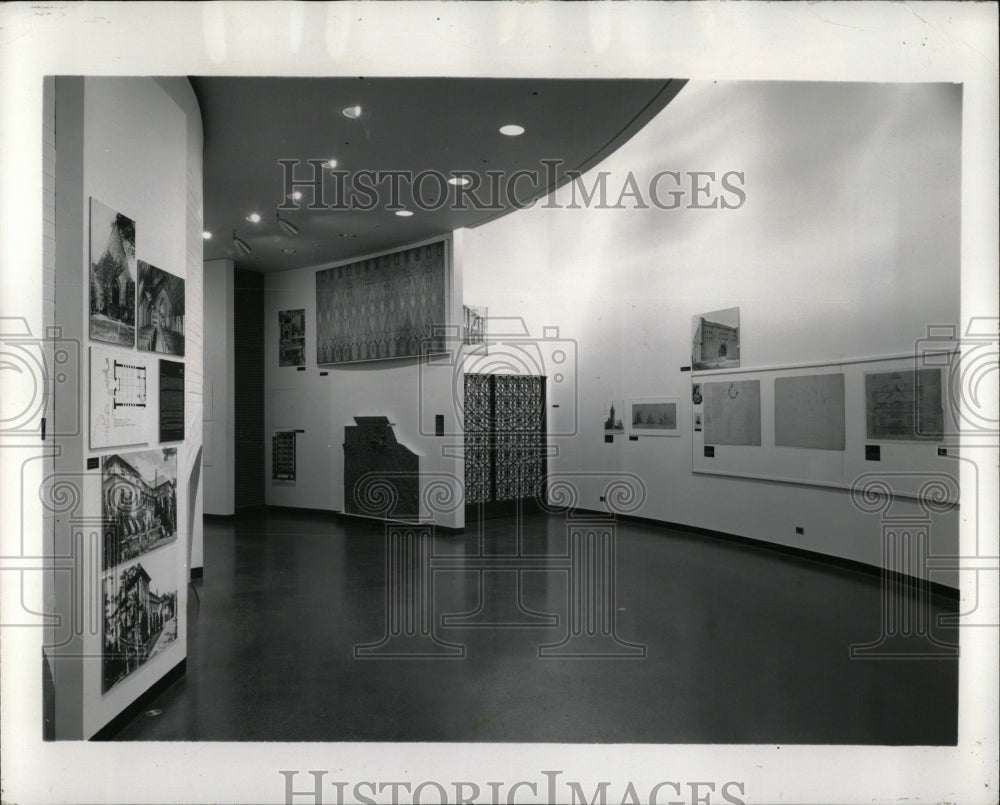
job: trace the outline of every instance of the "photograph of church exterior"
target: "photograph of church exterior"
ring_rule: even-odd
[[[176,276],[140,260],[138,264],[139,283],[138,304],[138,349],[180,356],[184,356],[184,280]]]
[[[89,333],[91,339],[132,347],[135,342],[135,300],[136,278],[135,225],[133,220],[107,207],[96,199],[91,198],[90,241],[90,272],[89,295],[90,316]]]
[[[623,407],[623,403],[617,400],[618,406],[616,409],[616,401],[611,401],[609,413],[604,424],[604,432],[607,434],[624,433],[624,426],[621,414]]]
[[[176,606],[177,591],[158,593],[151,586],[152,578],[140,562],[122,570],[116,584],[114,574],[104,579],[104,614],[103,693],[108,690],[176,640],[177,634]]]
[[[126,454],[114,454],[103,458],[102,475],[102,489],[104,536],[104,569],[110,568],[177,540],[176,475],[176,447]]]

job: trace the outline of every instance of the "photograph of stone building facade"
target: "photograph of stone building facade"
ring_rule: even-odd
[[[109,208],[91,197],[89,306],[90,310],[89,334],[91,339],[133,347],[135,341],[135,299],[136,277],[135,224],[133,220]]]
[[[699,370],[725,368],[738,368],[740,364],[740,343],[739,308],[731,308],[694,317],[692,345],[692,369]]]
[[[176,540],[177,534],[176,476],[176,448],[165,448],[126,454],[113,454],[104,458],[102,464],[102,514],[104,526],[103,569],[108,569]]]
[[[103,592],[104,600],[104,638],[102,688],[104,693],[177,639],[177,591],[158,592],[151,575],[139,562],[122,570],[116,579],[113,573],[104,578]]]

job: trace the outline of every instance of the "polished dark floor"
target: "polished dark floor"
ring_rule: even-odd
[[[616,630],[621,641],[647,646],[645,658],[540,659],[538,645],[557,643],[567,633],[567,572],[538,570],[522,573],[522,612],[512,605],[513,575],[486,580],[454,558],[433,574],[435,631],[442,641],[467,647],[463,659],[354,658],[355,645],[377,643],[386,631],[386,549],[381,525],[332,516],[271,510],[229,522],[205,522],[205,573],[190,596],[187,673],[148,706],[163,711],[160,716],[139,715],[114,740],[321,741],[468,741],[654,743],[954,744],[957,736],[958,663],[957,659],[851,659],[849,646],[877,641],[881,632],[883,596],[879,577],[713,537],[632,523],[617,524]],[[436,535],[434,553],[457,558],[478,553],[480,537],[491,554],[512,551],[519,526],[514,518],[487,522],[484,534]],[[521,518],[522,551],[534,555],[566,554],[566,518],[539,514]],[[559,615],[559,624],[510,628],[440,627],[440,615],[477,610],[479,621],[531,620],[530,611]],[[933,598],[931,616],[956,611],[953,602]],[[953,630],[935,628],[937,640],[958,642]]]

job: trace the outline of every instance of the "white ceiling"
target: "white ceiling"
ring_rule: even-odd
[[[204,259],[233,258],[242,269],[277,271],[327,263],[385,250],[464,227],[473,227],[513,210],[503,189],[515,170],[536,171],[536,176],[518,178],[513,194],[521,205],[567,181],[566,171],[586,171],[620,146],[662,109],[683,86],[683,80],[588,80],[421,78],[278,78],[196,77],[191,80],[201,106],[204,128],[204,222],[213,238],[205,241]],[[286,201],[285,170],[278,160],[298,160],[294,178],[312,178],[313,169],[306,160],[336,158],[349,184],[359,171],[476,172],[484,184],[475,194],[485,205],[492,202],[489,182],[500,187],[502,209],[455,209],[455,187],[447,187],[449,202],[435,210],[416,207],[407,181],[401,182],[400,205],[414,211],[413,217],[400,218],[390,209],[389,182],[368,181],[379,189],[378,198],[355,196],[361,203],[375,202],[371,209],[307,209],[313,199],[312,187],[296,187],[303,197]],[[276,225],[276,208],[284,202],[299,207],[280,214],[301,230],[291,239]],[[338,201],[335,179],[325,170],[322,202],[330,206]],[[441,185],[431,177],[422,185],[425,198],[434,205]],[[250,256],[237,254],[232,241],[233,230],[253,248]],[[498,127],[513,123],[526,129],[520,137],[503,136]],[[363,110],[359,119],[348,119],[341,110],[358,104]],[[562,160],[554,174],[541,160]],[[254,211],[262,217],[256,225],[246,219]],[[499,180],[488,177],[486,171],[498,171]]]

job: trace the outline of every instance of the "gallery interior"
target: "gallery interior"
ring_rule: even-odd
[[[45,541],[56,563],[45,590],[54,612],[42,661],[45,737],[52,740],[321,741],[955,745],[958,735],[958,530],[969,492],[960,488],[954,363],[960,328],[960,204],[962,91],[960,85],[622,79],[133,77],[55,76],[45,81],[45,295],[47,321],[80,347],[52,409]]]

